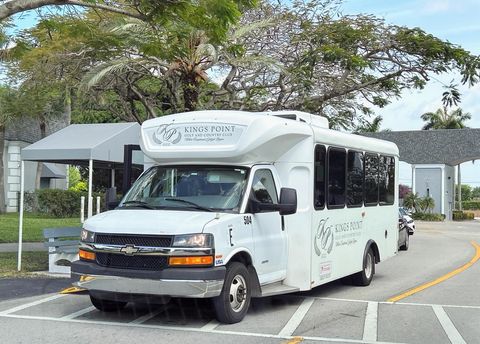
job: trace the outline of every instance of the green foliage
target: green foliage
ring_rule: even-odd
[[[466,184],[462,184],[461,187],[461,194],[462,202],[465,201],[470,201],[472,198],[472,191],[473,191],[471,186]],[[459,198],[458,185],[455,185],[455,196],[457,203],[459,200]]]
[[[69,188],[69,190],[76,191],[86,191],[88,190],[88,186],[86,182],[84,181],[79,181],[73,186]]]
[[[475,187],[474,189],[473,187],[472,194],[472,199],[476,199],[480,200],[480,187]]]
[[[435,206],[434,199],[431,197],[425,196],[427,197],[419,197],[418,193],[407,192],[404,197],[404,206],[408,209],[414,209],[416,213],[430,213]]]
[[[415,193],[409,192],[405,194],[404,199],[404,207],[406,207],[408,209],[417,209],[420,198],[418,194],[419,193]]]
[[[435,206],[434,199],[431,197],[425,196],[427,197],[420,198],[418,202],[417,203],[417,208],[421,211],[419,212],[428,213],[426,212],[431,213],[431,212]]]
[[[480,200],[476,200],[478,201],[462,201],[462,208],[465,210],[480,210]]]
[[[72,190],[46,189],[40,189],[28,194],[28,195],[25,199],[26,208],[31,211],[50,215],[58,217],[80,216],[80,200],[83,195],[85,198],[85,209],[87,204],[88,193],[84,191]],[[95,200],[97,196],[101,196],[101,210],[104,211],[104,195],[99,193],[93,194],[94,202],[94,208],[95,206]]]
[[[70,188],[76,185],[77,185],[77,183],[81,181],[81,178],[80,173],[77,167],[73,166],[69,166],[68,169],[68,184]]]
[[[430,213],[416,212],[412,214],[412,218],[415,220],[428,221],[444,221],[445,217],[445,215],[436,213]]]
[[[453,220],[456,221],[469,220],[473,220],[474,218],[474,213],[461,211],[453,211]]]

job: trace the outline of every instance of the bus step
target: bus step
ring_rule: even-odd
[[[276,282],[278,283],[274,283],[266,285],[261,286],[262,294],[261,296],[264,297],[272,296],[282,294],[291,293],[300,291],[300,289],[296,287],[289,286],[281,283],[282,282]]]

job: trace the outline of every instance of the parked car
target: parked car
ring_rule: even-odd
[[[413,235],[415,231],[415,223],[412,217],[411,218],[411,213],[403,207],[399,207],[399,218],[403,218],[405,221],[406,227],[407,225],[409,235]]]
[[[407,251],[409,247],[409,236],[410,236],[409,232],[409,228],[405,219],[401,217],[399,217],[398,224],[399,228],[398,245],[398,249],[401,250]]]

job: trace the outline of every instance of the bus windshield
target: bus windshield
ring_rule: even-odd
[[[157,209],[166,208],[180,210],[219,211],[238,212],[247,182],[248,169],[236,167],[186,166],[155,166],[146,171],[134,184],[120,204],[119,208],[137,207],[149,209]]]

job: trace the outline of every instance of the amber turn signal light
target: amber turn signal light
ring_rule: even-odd
[[[169,265],[172,266],[185,266],[206,265],[212,265],[213,263],[213,256],[185,256],[181,257],[170,257],[169,260]]]
[[[79,252],[79,256],[81,259],[88,260],[95,260],[96,256],[94,252],[85,251],[80,249]]]

